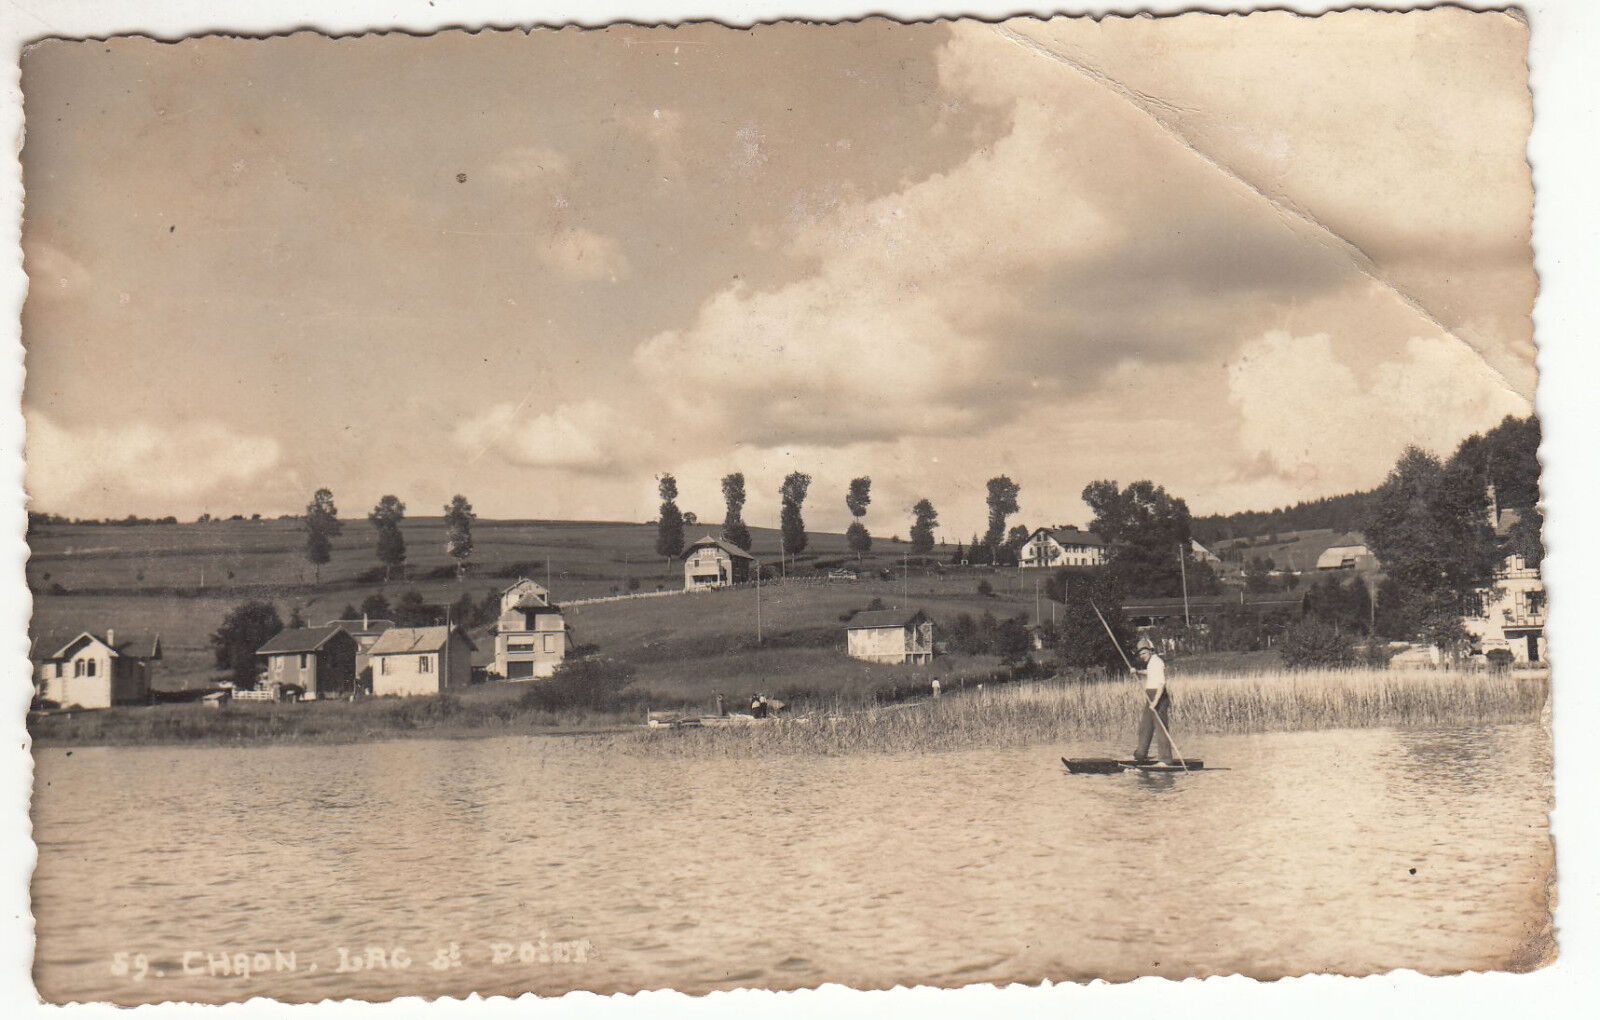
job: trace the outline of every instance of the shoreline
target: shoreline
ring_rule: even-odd
[[[591,738],[620,753],[652,755],[842,754],[1013,745],[1067,739],[1127,739],[1137,725],[1139,703],[1125,681],[1068,682],[1050,680],[1015,682],[892,705],[798,704],[792,716],[744,726],[648,729],[637,706],[556,712],[521,709],[513,702],[448,696],[319,705],[244,704],[215,708],[181,705],[93,710],[29,718],[30,748],[193,746],[217,747],[326,746],[412,739],[460,740],[514,736]],[[1548,709],[1549,676],[1351,670],[1283,672],[1241,676],[1189,675],[1173,679],[1174,736],[1389,727],[1430,728],[1538,721]]]

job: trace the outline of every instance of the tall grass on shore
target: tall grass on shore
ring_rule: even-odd
[[[29,729],[36,742],[47,744],[129,746],[169,744],[231,745],[337,743],[419,737],[495,736],[524,733],[581,734],[638,725],[642,714],[631,707],[614,711],[581,708],[549,709],[530,704],[526,698],[472,698],[447,694],[429,697],[364,699],[355,703],[325,702],[306,704],[239,703],[212,709],[193,704],[58,713],[30,719]]]
[[[997,687],[910,704],[845,712],[820,711],[763,725],[640,732],[608,737],[608,744],[620,752],[664,756],[763,756],[784,754],[918,753],[979,747],[1026,746],[1061,740],[1094,740],[1116,747],[1131,743],[1138,722],[1140,691],[1127,681],[1068,683],[1047,681]],[[1548,697],[1548,679],[1492,674],[1328,670],[1267,672],[1242,679],[1207,676],[1173,682],[1172,728],[1179,745],[1194,735],[1374,727],[1416,728],[1520,722],[1538,720]]]

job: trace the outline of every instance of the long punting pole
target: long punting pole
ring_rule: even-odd
[[[1136,672],[1126,654],[1122,649],[1107,621],[1096,605],[1090,600],[1091,606],[1105,629],[1112,644],[1118,651],[1120,656],[1131,673]],[[1188,772],[1186,761],[1185,757],[1173,739],[1166,725],[1152,705],[1147,705],[1147,710],[1151,712],[1178,758],[1183,771]]]

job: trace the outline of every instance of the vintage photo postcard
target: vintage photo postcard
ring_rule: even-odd
[[[246,37],[48,39],[23,52],[26,462],[36,988],[47,1002],[240,1001],[932,985],[1538,969],[1555,959],[1550,698],[1534,365],[1528,26],[1518,14],[1441,8],[1414,13],[802,24]]]

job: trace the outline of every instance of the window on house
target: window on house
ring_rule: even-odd
[[[86,673],[87,676],[92,677],[96,675],[96,660],[90,659],[86,661],[87,668]]]
[[[302,670],[306,669],[308,665],[308,654],[303,652],[299,657],[299,668]]]
[[[389,671],[389,660],[387,656],[379,657],[379,673],[382,675],[388,675]]]
[[[428,674],[432,672],[432,657],[427,655],[419,656],[418,663],[418,672],[424,674]]]
[[[65,671],[64,666],[65,664],[58,661],[55,665],[55,677],[59,678],[63,677]]]

